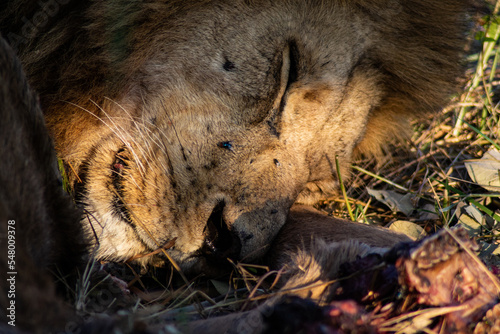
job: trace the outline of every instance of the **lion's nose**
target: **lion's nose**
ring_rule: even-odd
[[[204,230],[205,236],[205,241],[201,249],[202,254],[207,257],[208,260],[219,263],[222,262],[227,263],[227,258],[238,260],[241,252],[241,242],[238,236],[230,230],[223,217],[223,213],[225,205],[224,201],[220,201],[214,208],[207,222],[207,224]]]

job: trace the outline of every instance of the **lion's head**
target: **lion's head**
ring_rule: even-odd
[[[421,1],[391,2],[391,6],[373,1],[222,1],[183,1],[128,3],[115,7],[115,2],[99,2],[89,5],[79,17],[67,12],[23,49],[22,57],[33,85],[38,89],[59,154],[66,164],[77,200],[87,212],[81,222],[97,246],[96,258],[112,260],[124,260],[153,251],[175,241],[166,252],[186,270],[210,272],[227,258],[250,261],[263,255],[272,240],[285,222],[288,210],[295,201],[310,202],[335,192],[337,185],[336,158],[345,174],[354,152],[374,150],[404,129],[409,114],[434,109],[444,101],[456,73],[459,44],[459,1],[442,1],[437,8],[422,7]],[[160,253],[136,261],[154,262],[165,257]],[[415,6],[420,8],[422,16],[414,17]]]

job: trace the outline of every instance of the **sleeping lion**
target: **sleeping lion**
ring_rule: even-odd
[[[39,268],[61,263],[70,268],[85,252],[97,260],[121,262],[134,258],[139,264],[157,266],[172,262],[185,273],[214,275],[227,271],[228,260],[254,262],[267,254],[280,230],[308,240],[315,230],[309,225],[301,232],[307,219],[293,220],[308,211],[293,204],[312,204],[338,192],[338,173],[347,176],[352,159],[362,154],[379,154],[386,143],[395,138],[405,138],[411,117],[423,117],[445,105],[459,75],[467,1],[290,0],[286,1],[236,0],[100,1],[8,1],[0,6],[0,31],[20,59],[30,86],[38,94],[46,130],[33,93],[28,89],[12,51],[2,43],[0,69],[4,98],[12,107],[1,106],[2,122],[2,143],[13,142],[1,155],[13,159],[0,165],[1,195],[6,204],[0,207],[1,227],[6,236],[6,220],[17,220],[19,256],[25,256],[26,270],[46,275]],[[374,247],[389,247],[404,237],[381,230],[341,223],[339,228],[322,229],[321,235],[328,240],[356,239]],[[76,208],[64,198],[55,167],[55,158],[48,135],[53,142],[58,159],[62,160]],[[16,185],[40,190],[40,195],[29,197],[22,191],[11,191]],[[47,207],[45,215],[25,215],[26,209]],[[26,160],[37,177],[27,178]],[[37,261],[39,253],[48,254],[45,263]],[[26,329],[43,328],[31,323]],[[287,216],[294,226],[286,228]],[[141,256],[162,249],[153,256]],[[282,234],[279,240],[291,240]]]

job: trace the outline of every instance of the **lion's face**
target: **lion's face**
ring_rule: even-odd
[[[369,10],[355,10],[342,2],[302,2],[250,4],[246,2],[173,1],[168,4],[131,4],[122,17],[110,16],[101,3],[92,4],[87,15],[97,23],[86,25],[86,43],[93,43],[100,54],[88,53],[99,66],[83,58],[82,48],[76,43],[75,60],[61,65],[57,101],[46,104],[47,123],[54,136],[59,155],[78,176],[71,176],[77,200],[87,212],[82,222],[90,238],[97,241],[96,258],[112,260],[127,260],[172,244],[164,250],[186,270],[211,272],[228,258],[247,262],[262,256],[284,223],[289,209],[294,202],[310,202],[335,192],[337,185],[336,158],[345,174],[354,150],[360,143],[378,145],[402,123],[398,108],[403,104],[411,106],[413,96],[419,97],[428,81],[420,78],[422,70],[430,78],[437,63],[411,62],[420,68],[399,70],[414,53],[415,39],[406,47],[395,48],[394,44],[407,41],[383,30],[390,25],[396,32],[402,25],[396,12],[379,13],[383,29],[378,21],[368,19]],[[136,260],[145,263],[166,258],[161,252]],[[428,96],[429,105],[438,104],[444,93],[436,90],[435,96]]]
[[[219,19],[201,13],[184,13],[182,39],[174,27],[171,33],[155,34],[149,42],[158,46],[154,53],[142,54],[141,47],[132,57],[137,67],[120,96],[103,104],[96,112],[100,120],[82,131],[79,151],[86,144],[86,159],[78,165],[83,183],[75,182],[77,197],[90,213],[83,221],[89,234],[99,238],[98,258],[122,260],[154,251],[175,239],[175,245],[167,252],[186,269],[205,270],[228,258],[250,261],[262,256],[285,221],[289,209],[309,182],[315,182],[328,194],[336,187],[336,155],[343,165],[349,162],[354,147],[363,135],[369,110],[378,100],[375,75],[367,79],[365,66],[351,67],[358,62],[363,43],[336,37],[332,32],[347,29],[334,23],[312,28],[306,37],[296,31],[302,24],[284,30],[277,13],[270,9],[267,20],[256,25],[250,13],[242,15],[229,8]],[[235,27],[227,24],[237,17],[248,21]],[[189,16],[203,17],[200,22]],[[335,40],[323,41],[326,35]],[[151,261],[151,256],[138,261]]]

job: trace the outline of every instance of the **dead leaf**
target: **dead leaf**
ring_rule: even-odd
[[[426,204],[421,208],[419,208],[419,219],[422,220],[435,220],[439,219],[439,215],[434,211],[436,211],[434,205],[430,204]]]
[[[496,254],[496,256],[500,255],[500,246],[497,242],[493,243],[480,242],[481,247],[481,251],[479,255],[482,258],[486,258]]]
[[[473,181],[482,187],[490,191],[495,192],[500,191],[500,152],[492,147],[481,159],[468,160],[464,162],[469,175]]]
[[[228,282],[221,281],[213,279],[210,280],[214,287],[220,295],[225,295],[229,293],[230,289]]]
[[[372,188],[367,188],[368,193],[376,199],[386,205],[393,211],[401,212],[408,216],[410,215],[415,208],[411,202],[411,194],[407,194],[403,195],[398,193],[394,191],[378,190],[370,189]]]
[[[425,236],[425,232],[423,228],[417,224],[416,224],[412,222],[401,220],[397,220],[399,221],[394,221],[389,227],[389,229],[397,232],[402,233],[408,236],[412,239],[417,241],[420,237]]]
[[[469,205],[464,202],[457,203],[457,206],[455,212],[457,219],[459,220],[459,224],[465,228],[470,236],[473,237],[478,235],[481,233],[482,229],[483,214],[475,207],[473,205]]]

